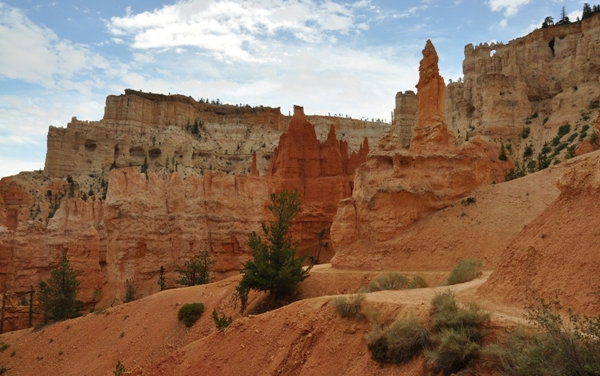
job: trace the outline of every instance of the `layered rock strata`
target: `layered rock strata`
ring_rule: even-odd
[[[465,195],[480,184],[503,181],[509,163],[498,161],[498,148],[477,137],[459,149],[454,144],[455,139],[446,126],[443,112],[444,96],[444,84],[437,67],[437,53],[429,40],[424,50],[420,68],[420,78],[418,86],[418,115],[414,133],[409,150],[399,148],[395,150],[374,152],[356,172],[352,197],[341,201],[331,229],[335,255],[331,263],[337,267],[360,268],[388,268],[395,267],[410,268],[396,252],[400,245],[396,241],[400,233],[423,217],[448,205],[453,201]]]
[[[273,151],[281,134],[287,129],[291,118],[281,114],[279,108],[239,106],[208,103],[180,95],[163,95],[126,90],[124,95],[107,97],[103,120],[93,122],[81,121],[75,118],[64,128],[50,126],[48,134],[48,149],[44,171],[50,177],[61,177],[81,175],[107,176],[109,169],[136,166],[149,171],[164,172],[180,172],[185,175],[216,171],[231,173],[251,173],[252,159],[255,154],[257,171],[264,174],[267,170]],[[349,144],[350,149],[358,151],[365,137],[375,143],[390,127],[388,123],[360,121],[355,119],[326,116],[311,116],[310,121],[315,125],[317,137],[322,141],[326,139],[331,123],[335,126],[338,136]]]
[[[600,102],[600,14],[578,22],[538,29],[525,36],[506,43],[481,44],[477,46],[467,45],[464,51],[463,76],[459,81],[448,84],[444,111],[448,127],[456,136],[459,144],[467,141],[478,134],[488,141],[510,145],[507,156],[522,165],[534,165],[537,155],[548,145],[557,152],[551,154],[554,161],[562,160],[571,148],[576,148],[592,136],[584,128],[593,126],[593,116]],[[409,130],[411,122],[417,114],[417,110],[406,106],[404,99],[409,99],[405,93],[397,93],[404,100],[396,102],[394,124],[409,123],[401,129]],[[570,132],[560,139],[560,143],[551,145],[560,127],[566,124],[571,125]],[[400,144],[407,148],[405,137]],[[524,152],[529,147],[532,153]]]
[[[301,253],[326,263],[331,257],[329,230],[339,200],[351,195],[354,169],[367,158],[368,140],[364,139],[358,152],[349,152],[347,142],[337,140],[335,126],[331,124],[326,142],[321,143],[301,107],[296,107],[288,131],[282,134],[266,174],[259,175],[255,157],[251,173],[236,175],[207,171],[203,174],[147,170],[141,171],[139,167],[115,167],[99,177],[75,175],[64,178],[51,177],[42,172],[24,173],[0,180],[0,286],[6,286],[7,302],[5,329],[11,330],[26,326],[28,306],[20,303],[27,299],[31,285],[35,288],[40,280],[48,278],[49,272],[57,266],[61,253],[66,252],[74,268],[80,272],[80,292],[78,296],[86,305],[86,309],[120,302],[124,296],[125,280],[133,281],[137,296],[144,296],[158,290],[157,278],[160,267],[164,265],[168,287],[174,287],[177,279],[176,266],[199,251],[208,250],[216,262],[212,271],[216,279],[238,272],[251,253],[247,243],[251,231],[260,231],[262,222],[271,219],[267,207],[271,193],[286,189],[298,189],[302,200],[302,210],[294,224],[294,233]]]

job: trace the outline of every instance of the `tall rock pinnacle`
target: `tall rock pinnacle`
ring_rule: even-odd
[[[454,135],[449,131],[445,121],[444,111],[445,93],[445,84],[443,79],[439,74],[438,61],[438,57],[434,47],[430,40],[427,40],[423,53],[423,58],[420,63],[419,70],[419,81],[417,85],[417,103],[418,107],[416,124],[410,146],[411,151],[420,153],[441,152],[452,151],[456,149],[455,145],[456,141]]]

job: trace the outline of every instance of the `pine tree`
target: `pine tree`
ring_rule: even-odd
[[[236,289],[241,300],[242,311],[246,309],[247,298],[250,290],[267,291],[271,297],[277,300],[289,296],[297,284],[308,277],[309,269],[302,268],[304,257],[296,258],[296,246],[292,245],[292,241],[289,232],[291,221],[300,212],[300,202],[297,191],[284,191],[278,195],[272,193],[269,208],[277,221],[262,224],[262,228],[267,241],[265,243],[256,232],[252,233],[248,244],[253,251],[253,260],[246,261],[241,272],[244,276]]]
[[[51,320],[58,321],[80,316],[80,310],[82,305],[81,301],[76,300],[77,292],[80,283],[76,278],[78,273],[72,269],[66,254],[66,251],[62,255],[59,267],[51,271],[51,278],[47,281],[41,281],[39,284],[39,299],[40,307],[44,315],[44,324]]]
[[[211,279],[210,270],[215,261],[210,255],[208,251],[205,250],[199,254],[194,256],[189,260],[186,261],[183,266],[177,267],[177,271],[181,278],[176,282],[186,286],[191,286],[209,283]]]
[[[159,277],[158,282],[157,282],[160,287],[160,291],[162,291],[166,289],[166,282],[164,266],[161,265],[159,273]]]

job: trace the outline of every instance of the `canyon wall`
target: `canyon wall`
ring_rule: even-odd
[[[6,287],[8,307],[4,327],[11,330],[26,326],[28,304],[20,304],[28,299],[30,287],[37,288],[38,281],[48,278],[50,271],[57,266],[61,253],[66,252],[81,281],[79,297],[85,304],[86,309],[118,303],[124,296],[125,280],[133,281],[137,296],[143,296],[158,291],[158,271],[162,265],[166,269],[167,287],[176,287],[176,267],[198,252],[208,250],[216,262],[212,270],[214,278],[220,278],[237,273],[251,254],[247,242],[252,231],[260,232],[261,223],[271,219],[268,209],[270,194],[285,189],[298,189],[303,207],[293,225],[294,238],[299,244],[299,253],[326,263],[332,256],[329,231],[339,200],[351,195],[354,170],[367,159],[368,139],[363,139],[357,152],[350,151],[347,143],[337,139],[335,123],[330,123],[327,139],[322,143],[301,107],[296,107],[287,131],[282,133],[265,173],[229,174],[219,171],[193,172],[142,169],[137,166],[114,166],[95,176],[92,169],[86,174],[70,174],[65,178],[49,175],[47,171],[27,172],[0,180],[0,262],[1,284]],[[72,132],[79,125],[71,123],[67,134],[77,137],[79,150],[85,152],[84,133],[88,138],[91,131]],[[97,127],[96,134],[111,136],[104,122],[80,124],[86,127]],[[134,135],[131,115],[123,115],[128,141]],[[66,142],[72,138],[67,137],[63,140],[61,161],[66,158],[66,152],[76,148]],[[90,153],[103,154],[102,147],[100,141]],[[156,129],[141,123],[138,131],[144,135],[142,128]]]
[[[536,158],[542,153],[547,156],[552,164],[573,155],[573,151],[592,136],[590,129],[593,125],[594,115],[600,105],[600,14],[578,22],[538,29],[525,36],[506,43],[467,45],[464,51],[463,71],[464,77],[457,82],[450,82],[446,87],[445,114],[448,127],[456,136],[460,144],[479,134],[486,140],[505,145],[508,157],[530,172],[540,168]],[[417,115],[417,110],[406,104],[412,97],[409,92],[397,94],[394,124],[401,125],[406,134],[411,123]],[[570,125],[566,134],[559,134],[559,126]],[[407,147],[406,137],[402,137],[402,147]]]
[[[90,122],[73,118],[66,128],[49,127],[45,168],[46,174],[53,177],[84,175],[105,176],[111,168],[137,166],[149,171],[166,172],[180,172],[184,175],[216,171],[239,174],[251,172],[252,156],[256,155],[257,170],[262,174],[266,173],[271,156],[280,136],[288,127],[291,117],[282,115],[278,108],[239,106],[203,103],[181,95],[163,95],[126,90],[124,95],[107,97],[103,120]],[[316,129],[317,138],[322,141],[326,140],[330,125],[334,124],[339,138],[348,143],[350,149],[357,151],[366,136],[373,144],[391,127],[388,123],[370,122],[347,118],[313,115],[308,118]]]

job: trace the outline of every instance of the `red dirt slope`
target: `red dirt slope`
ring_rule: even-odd
[[[565,164],[570,167],[558,180],[558,185],[561,190],[559,198],[521,232],[503,253],[499,264],[485,285],[480,288],[479,292],[490,299],[515,304],[523,304],[527,299],[527,288],[535,289],[542,296],[551,297],[557,291],[563,306],[572,308],[581,313],[596,314],[600,311],[600,168],[600,152],[594,152],[569,161]]]

